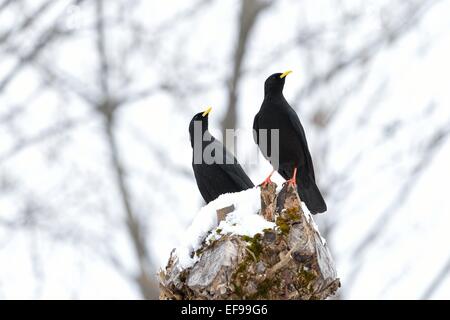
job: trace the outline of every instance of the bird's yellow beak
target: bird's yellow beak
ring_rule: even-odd
[[[280,78],[282,79],[286,77],[288,75],[294,71],[291,70],[289,70],[287,71],[282,74],[281,74]]]
[[[202,116],[205,117],[206,116],[211,112],[212,108],[213,107],[209,107],[203,112]]]

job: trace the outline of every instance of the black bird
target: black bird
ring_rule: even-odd
[[[297,189],[301,198],[306,204],[311,213],[315,214],[326,211],[327,207],[323,198],[316,184],[312,159],[309,150],[304,130],[297,114],[283,96],[283,90],[286,76],[293,71],[287,71],[283,73],[276,73],[267,78],[264,89],[264,99],[260,111],[256,114],[253,125],[255,142],[257,143],[266,159],[271,160],[272,150],[270,142],[271,133],[271,129],[279,129],[279,156],[278,165],[272,161],[271,162],[275,172],[276,169],[282,177],[292,184],[297,185]],[[260,129],[267,129],[267,147],[260,144],[259,137]],[[273,172],[264,180],[263,184],[267,184]]]
[[[242,168],[234,156],[226,150],[225,146],[211,135],[208,130],[208,118],[211,108],[208,109],[195,115],[190,123],[189,129],[191,144],[193,151],[192,165],[198,188],[206,203],[213,201],[222,194],[242,191],[254,187],[254,185]],[[210,156],[211,159],[206,159],[203,155]]]

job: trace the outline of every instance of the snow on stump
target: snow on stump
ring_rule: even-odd
[[[286,184],[277,195],[275,184],[270,184],[262,188],[256,188],[233,194],[223,195],[200,210],[192,225],[187,231],[181,247],[173,250],[165,269],[160,271],[160,299],[325,299],[334,294],[340,285],[332,258],[325,241],[321,236],[307,208],[300,200],[295,187]]]

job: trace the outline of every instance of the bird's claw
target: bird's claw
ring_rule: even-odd
[[[273,183],[270,178],[271,177],[266,178],[259,186],[262,188],[264,188],[268,185],[272,183]]]
[[[270,174],[259,186],[259,187],[264,188],[268,185],[274,183],[271,181],[271,177],[275,171],[274,169]]]
[[[287,184],[287,185],[296,187],[297,186],[296,179],[297,173],[297,169],[295,166],[294,171],[292,177],[292,178],[286,181],[285,184]]]
[[[295,187],[297,186],[296,179],[294,178],[287,180],[284,184],[290,185]]]

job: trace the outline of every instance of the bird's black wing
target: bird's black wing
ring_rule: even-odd
[[[235,157],[222,145],[223,150],[224,154],[224,159],[225,163],[220,166],[223,171],[244,190],[250,188],[254,187],[253,183],[242,168]],[[216,143],[221,143],[216,140]]]
[[[223,150],[223,157],[221,162],[216,161],[210,165],[205,163],[201,164],[193,165],[194,172],[198,187],[205,201],[208,203],[215,199],[223,193],[238,192],[254,187],[254,185],[250,179],[236,160],[233,155],[230,154],[221,143],[217,141],[213,141],[215,150]]]
[[[237,164],[229,165],[221,165],[221,167],[238,186],[243,190],[254,187],[254,185],[239,163],[235,163]]]
[[[260,114],[259,112],[255,115],[253,125],[253,138],[256,144],[258,145],[261,152],[265,159],[269,161],[270,163],[270,159],[269,155],[271,152],[271,141],[270,139],[266,139],[266,144],[262,146],[259,144],[260,140],[259,141],[260,135],[260,125],[259,120]]]
[[[194,170],[194,174],[198,188],[202,196],[206,203],[208,203],[215,199],[215,196],[212,189],[209,186],[208,180],[208,176],[203,173],[202,174],[203,170],[198,170],[198,168],[194,166],[193,165]]]
[[[288,117],[296,133],[300,140],[303,150],[302,150],[304,155],[305,155],[306,164],[312,175],[313,180],[315,181],[315,177],[314,168],[310,152],[309,150],[305,132],[303,126],[302,126],[297,114],[291,107],[288,107]]]

